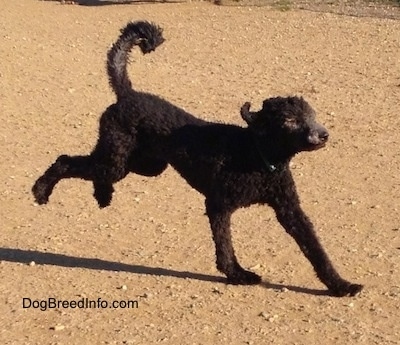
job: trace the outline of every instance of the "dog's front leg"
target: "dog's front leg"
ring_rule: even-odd
[[[216,248],[216,261],[218,270],[227,275],[228,283],[235,284],[244,284],[242,285],[259,284],[261,281],[261,277],[250,271],[243,269],[238,262],[234,252],[231,236],[230,219],[233,211],[228,211],[211,200],[207,199],[206,202],[206,211],[209,218],[211,228]]]
[[[285,194],[285,198],[273,206],[275,210],[278,219],[280,223],[285,229],[295,240],[304,254],[312,264],[318,277],[328,288],[333,295],[338,296],[353,296],[361,291],[363,285],[353,284],[341,278],[333,266],[318,239],[316,235],[312,224],[299,205],[297,195],[289,196]]]

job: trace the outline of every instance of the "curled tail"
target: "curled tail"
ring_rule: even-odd
[[[132,90],[132,85],[127,72],[127,65],[129,58],[129,53],[133,46],[138,45],[144,55],[153,51],[165,41],[162,35],[162,28],[153,23],[145,21],[129,22],[121,31],[121,35],[108,52],[107,59],[107,69],[109,77],[109,82],[117,97],[117,99],[121,99]]]

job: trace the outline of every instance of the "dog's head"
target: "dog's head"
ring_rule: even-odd
[[[264,100],[262,109],[257,112],[250,112],[250,103],[245,103],[241,109],[241,115],[248,125],[250,130],[255,134],[261,146],[263,140],[273,141],[274,147],[278,150],[285,150],[288,155],[303,151],[310,151],[322,148],[326,144],[329,135],[327,130],[315,121],[315,112],[311,106],[301,97],[278,97]]]

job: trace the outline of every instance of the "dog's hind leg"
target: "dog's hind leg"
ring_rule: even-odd
[[[112,198],[113,188],[113,184],[125,177],[128,173],[128,161],[131,148],[135,139],[130,135],[117,130],[104,134],[100,133],[100,137],[96,147],[90,156],[71,156],[63,155],[59,157],[35,183],[32,190],[36,200],[39,204],[46,204],[55,186],[61,179],[70,178],[78,178],[93,181],[94,189],[94,195],[100,207],[104,207],[109,205]]]
[[[126,132],[117,121],[113,121],[113,116],[104,116],[100,124],[100,134],[98,142],[92,154],[94,162],[94,178],[93,176],[94,195],[100,207],[105,207],[109,205],[112,199],[112,195],[114,191],[113,184],[122,179],[129,173],[129,160],[131,153],[134,149],[136,140],[135,129],[130,129],[130,132]]]
[[[117,172],[105,164],[94,159],[92,155],[88,156],[73,156],[61,155],[46,171],[35,183],[32,189],[33,194],[38,204],[46,204],[55,186],[61,179],[72,178],[78,178],[86,180],[93,181],[94,191],[94,196],[100,207],[104,207],[110,204],[112,197],[114,183],[126,176],[127,170]]]
[[[261,281],[261,277],[250,271],[243,269],[238,262],[234,252],[231,236],[230,221],[233,210],[228,211],[222,207],[218,205],[212,200],[206,198],[206,212],[209,219],[214,241],[216,248],[216,261],[218,270],[227,275],[228,283],[235,284],[244,284],[242,285],[259,284]]]
[[[35,183],[31,189],[38,204],[44,204],[48,202],[48,199],[57,183],[62,179],[67,178],[80,178],[86,180],[93,180],[94,175],[93,166],[93,160],[91,156],[74,156],[61,155],[58,158]]]

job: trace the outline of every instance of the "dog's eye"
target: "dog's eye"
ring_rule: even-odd
[[[299,126],[297,120],[293,118],[286,118],[284,122],[284,126],[288,128],[289,129],[293,130],[298,128]]]

